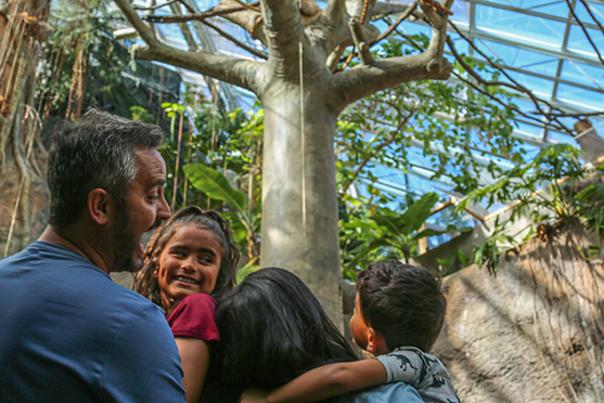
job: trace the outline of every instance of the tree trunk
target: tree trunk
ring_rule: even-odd
[[[46,152],[39,138],[39,119],[34,105],[35,73],[41,45],[46,33],[45,23],[48,19],[50,0],[29,0],[25,1],[9,0],[0,11],[0,218],[0,256],[8,255],[22,248],[36,237],[46,225],[46,213],[49,196],[45,178],[45,160]]]
[[[452,67],[443,56],[448,14],[434,5],[440,2],[422,0],[418,2],[424,17],[432,27],[432,36],[428,47],[422,53],[375,60],[369,51],[371,41],[377,37],[378,28],[370,25],[366,15],[372,15],[375,1],[368,0],[359,15],[350,16],[344,0],[329,0],[324,10],[317,8],[312,18],[301,14],[300,3],[294,0],[260,0],[260,9],[245,7],[227,17],[265,45],[268,52],[266,60],[252,61],[245,58],[200,50],[186,51],[172,47],[158,40],[152,28],[141,18],[128,0],[114,0],[147,45],[136,50],[135,55],[143,59],[156,60],[196,71],[252,91],[262,100],[265,111],[261,264],[285,267],[299,275],[319,298],[334,321],[340,324],[341,304],[337,203],[333,138],[338,113],[349,104],[384,89],[409,81],[429,79],[448,79]],[[344,48],[354,43],[361,52],[362,64],[339,72],[332,71],[332,61],[338,60]],[[222,0],[220,6],[223,10],[239,2]],[[305,90],[300,94],[300,76]],[[444,5],[448,8],[452,2],[446,1]]]
[[[295,84],[275,80],[263,97],[265,116],[262,233],[261,265],[282,267],[294,271],[310,287],[321,301],[332,319],[338,323],[341,316],[341,303],[337,199],[335,179],[335,159],[333,143],[337,114],[326,102],[328,97],[324,86],[314,84],[305,89],[303,109],[300,103],[300,87]]]

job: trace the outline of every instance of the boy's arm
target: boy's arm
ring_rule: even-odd
[[[313,402],[322,400],[348,392],[386,383],[387,375],[384,367],[377,359],[364,359],[357,361],[328,364],[311,370],[301,375],[280,388],[276,389],[269,394],[266,401],[270,403],[305,402]]]
[[[412,386],[417,387],[424,381],[422,374],[426,375],[427,369],[423,368],[424,364],[421,357],[421,351],[412,349],[398,349],[387,354],[377,356],[376,359],[382,364],[386,371],[388,383],[400,381],[404,382]]]

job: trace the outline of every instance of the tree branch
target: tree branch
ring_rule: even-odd
[[[387,16],[404,13],[415,3],[411,4],[405,4],[389,3],[377,2],[372,9],[371,14],[368,16],[372,19],[379,19]]]
[[[236,12],[241,11],[247,10],[247,8],[242,6],[233,7],[220,9],[213,9],[205,12],[188,15],[178,15],[164,16],[150,15],[143,18],[146,21],[154,23],[179,23],[191,21],[203,21],[209,18],[217,16],[222,16]]]
[[[541,106],[542,103],[547,106],[550,110],[560,110],[547,101],[537,97],[527,88],[514,79],[511,75],[495,62],[485,53],[476,46],[470,39],[465,36],[453,22],[449,21],[449,25],[454,28],[458,35],[468,43],[470,47],[486,60],[489,65],[503,74],[515,86],[510,86],[509,84],[497,83],[491,85],[504,85],[528,96],[531,100],[540,114],[545,117],[556,122],[557,125],[562,128],[565,132],[569,133],[572,131],[554,115],[548,115]],[[453,54],[467,72],[471,74],[476,78],[477,75],[472,68],[468,66],[454,50],[454,47],[451,41],[448,46],[452,49]],[[476,79],[480,82],[485,83],[485,81],[480,79]]]
[[[346,0],[329,0],[326,8],[324,12],[325,15],[332,24],[336,25],[343,21],[346,15]]]
[[[506,87],[518,92],[523,93],[528,96],[531,100],[539,109],[539,114],[546,115],[546,112],[539,107],[539,103],[542,102],[546,103],[550,108],[554,108],[553,106],[535,96],[529,89],[519,84],[515,81],[511,84],[506,82],[487,80],[483,79],[463,58],[457,51],[453,42],[450,38],[447,38],[448,47],[458,63],[462,66],[464,70],[474,78],[477,82],[486,87],[491,86],[499,86]]]
[[[139,11],[154,11],[159,9],[170,5],[180,1],[181,0],[171,0],[164,3],[148,7],[134,7],[134,10]]]
[[[266,54],[251,47],[240,41],[217,26],[213,24],[208,21],[203,21],[202,23],[211,28],[217,32],[225,38],[251,54],[252,54],[259,58],[266,60],[268,57]]]
[[[355,17],[350,19],[349,24],[351,34],[355,45],[359,52],[360,57],[363,64],[369,65],[373,64],[374,61],[370,51],[369,45],[365,39],[363,33],[361,29],[361,24],[359,20]]]
[[[217,10],[232,8],[238,6],[242,6],[247,9],[244,11],[229,13],[222,16],[224,18],[245,29],[253,38],[261,41],[264,45],[268,46],[268,41],[264,31],[262,17],[258,6],[242,3],[237,0],[223,0],[214,8]]]
[[[299,10],[297,6],[297,0],[261,0],[261,10],[267,37],[268,37],[269,57],[268,63],[276,75],[292,79],[299,79],[299,60],[300,56],[299,45],[301,41],[304,49],[311,49],[308,39],[304,33],[304,28]],[[318,67],[315,63],[309,64],[308,61],[315,62],[312,60],[312,52],[304,52],[304,74],[311,73]]]
[[[587,2],[584,0],[580,0],[582,4],[594,22],[598,27],[603,34],[604,32],[604,27],[597,18],[596,18]]]
[[[600,115],[604,116],[604,111],[596,111],[594,112],[571,113],[555,112],[548,112],[547,111],[546,116],[567,117],[574,117],[579,118],[591,116],[600,116]],[[530,113],[536,114],[540,114],[540,112],[532,112]]]
[[[135,56],[143,59],[160,61],[191,70],[250,90],[256,93],[261,92],[264,82],[262,64],[246,59],[200,51],[193,52],[180,50],[160,42],[153,34],[151,30],[141,19],[132,7],[129,0],[115,0],[116,4],[146,43],[148,47],[135,49]]]
[[[455,78],[464,83],[476,91],[480,93],[506,109],[510,110],[519,115],[533,122],[537,126],[541,128],[553,128],[553,129],[569,133],[569,129],[564,126],[553,124],[549,120],[546,124],[542,120],[523,111],[514,106],[507,104],[496,96],[483,89],[475,83],[463,77],[454,71],[451,73]],[[397,31],[400,35],[406,38],[412,46],[418,50],[423,51],[422,47],[410,38],[407,36]],[[504,71],[498,66],[494,66],[497,68],[505,75],[508,73]],[[492,63],[489,58],[485,54],[485,58]],[[481,52],[478,48],[477,52]],[[451,22],[450,24],[455,27]]]
[[[378,43],[382,40],[389,36],[396,28],[414,12],[417,7],[417,3],[413,3],[403,12],[395,22],[389,25],[389,26],[380,36],[370,43],[370,47]]]
[[[429,0],[420,0],[419,4],[432,26],[432,36],[428,48],[419,55],[412,55],[400,57],[395,57],[376,61],[370,66],[356,66],[337,75],[333,79],[336,90],[341,96],[341,101],[338,107],[343,108],[350,103],[381,90],[395,85],[414,80],[431,79],[446,79],[451,75],[452,67],[443,56],[447,24],[447,15],[441,15],[432,9],[432,3],[425,4]]]
[[[599,51],[598,47],[593,41],[587,29],[583,23],[578,17],[570,0],[565,0],[568,6],[569,10],[572,15],[574,19],[580,27],[584,34],[586,38],[594,50],[602,64],[604,64],[604,59]]]
[[[466,79],[454,71],[452,74],[454,77],[488,98],[505,108],[512,111],[518,115],[522,116],[528,120],[532,120],[533,124],[541,128],[552,128],[559,131],[570,133],[567,128],[551,123],[551,121],[545,123],[540,119],[530,115],[524,112],[518,108],[514,106],[507,104],[494,95],[483,89],[478,85],[471,81]]]
[[[343,109],[346,105],[379,91],[405,82],[428,79],[437,79],[444,80],[448,79],[453,68],[446,59],[439,60],[421,55],[415,55],[375,61],[372,66],[356,66],[335,76],[334,83],[336,89],[342,96],[339,107]]]
[[[353,17],[357,17],[363,23],[370,20],[370,16],[373,9],[376,4],[376,0],[355,0],[353,9],[352,14]]]
[[[130,4],[128,0],[115,0],[116,4],[130,23],[135,29],[147,45],[151,47],[159,44],[158,40],[151,28],[145,24],[135,11]]]
[[[179,23],[179,27],[184,38],[188,45],[190,51],[196,51],[198,48],[198,46],[191,31],[186,23]],[[181,10],[178,4],[171,3],[170,7],[173,13],[179,15],[181,14]]]
[[[380,154],[382,150],[394,142],[398,138],[395,134],[400,132],[410,119],[416,112],[411,112],[406,116],[399,120],[399,124],[397,125],[396,129],[392,131],[390,137],[381,143],[373,149],[373,153],[362,160],[357,167],[352,176],[345,185],[342,192],[344,195],[347,191],[364,169],[365,167],[375,156]]]

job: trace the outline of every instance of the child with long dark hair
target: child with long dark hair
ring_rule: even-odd
[[[223,392],[221,402],[239,401],[240,393],[249,388],[273,389],[290,381],[308,370],[327,363],[353,361],[357,358],[339,331],[326,315],[317,299],[299,278],[286,270],[275,268],[265,268],[251,274],[238,286],[225,295],[220,301],[216,315],[217,324],[221,335],[220,372]],[[401,382],[386,385],[349,395],[333,401],[360,402],[372,401],[413,403],[422,401],[415,389]]]
[[[231,237],[231,233],[227,224],[218,213],[191,206],[177,212],[156,231],[148,243],[144,256],[144,264],[135,281],[133,289],[162,307],[173,332],[180,355],[183,372],[183,382],[188,402],[196,402],[200,400],[210,361],[210,346],[220,338],[215,321],[216,298],[234,287],[236,269],[239,259],[239,252]]]
[[[350,322],[350,331],[357,345],[377,357],[349,363],[337,363],[315,368],[267,395],[261,394],[246,397],[245,402],[310,402],[319,401],[342,393],[400,380],[411,385],[419,392],[424,402],[443,403],[460,403],[448,371],[440,360],[430,352],[442,327],[446,309],[446,301],[437,278],[425,269],[395,261],[376,262],[358,275],[355,310]]]

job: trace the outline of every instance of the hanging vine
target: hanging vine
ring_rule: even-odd
[[[34,107],[35,75],[36,62],[41,52],[41,44],[44,40],[48,30],[47,23],[51,1],[23,1],[9,0],[4,6],[0,15],[0,170],[2,176],[2,192],[0,196],[3,213],[0,241],[4,255],[30,241],[33,234],[34,220],[40,210],[34,200],[47,193],[41,177],[43,173],[43,165],[37,160],[45,158],[45,150],[37,139],[40,127],[38,113]],[[15,230],[19,222],[19,231]]]

